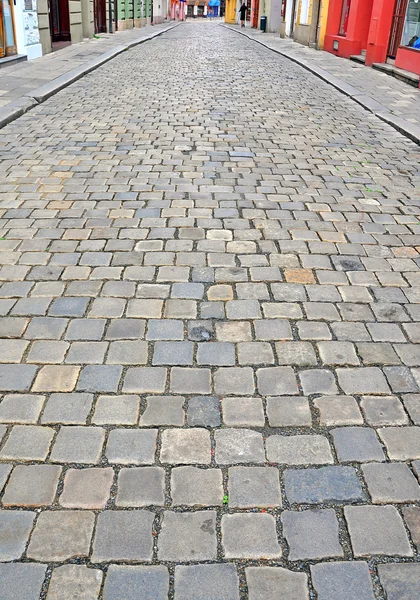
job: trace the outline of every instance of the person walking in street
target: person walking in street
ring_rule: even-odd
[[[245,3],[243,2],[238,12],[240,13],[240,19],[241,27],[245,28],[245,23],[246,17],[247,7]]]

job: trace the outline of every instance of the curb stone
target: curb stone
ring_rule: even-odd
[[[338,90],[350,98],[384,122],[388,124],[405,136],[420,145],[420,127],[395,115],[387,108],[369,96],[363,93],[358,89],[340,80],[326,70],[311,64],[285,51],[273,48],[262,40],[256,39],[245,32],[237,30],[225,24],[219,24],[223,27],[238,34],[242,35],[270,50],[298,64]]]
[[[18,99],[0,108],[0,129],[15,120],[34,107],[43,102],[63,89],[114,58],[125,51],[143,43],[151,40],[178,26],[181,23],[174,23],[166,28],[142,38],[128,42],[107,51],[87,63],[69,71],[59,76],[53,80],[35,89]]]

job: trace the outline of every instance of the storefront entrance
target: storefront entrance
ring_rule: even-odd
[[[13,11],[12,0],[0,0],[0,58],[17,54],[17,49],[15,37],[13,15]]]
[[[103,33],[107,32],[106,13],[106,0],[94,0],[94,34]]]
[[[70,21],[68,0],[48,0],[49,6],[49,13],[50,29],[52,42],[71,42],[70,27]]]
[[[391,29],[391,33],[389,42],[388,53],[389,58],[395,58],[396,54],[401,42],[404,27],[405,17],[406,16],[408,0],[396,0],[395,3],[393,19]]]

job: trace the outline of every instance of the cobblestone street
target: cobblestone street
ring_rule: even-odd
[[[420,600],[420,147],[354,102],[295,63],[218,24],[187,22],[140,46],[127,51],[0,130],[0,600]]]

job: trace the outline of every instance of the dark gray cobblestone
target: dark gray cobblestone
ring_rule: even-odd
[[[64,600],[78,594],[79,600],[150,599],[169,600],[315,600],[418,599],[420,480],[420,310],[419,148],[299,67],[213,23],[184,24],[151,43],[121,56],[1,130],[0,195],[0,568],[1,600]]]

